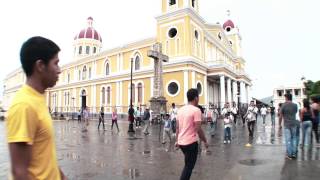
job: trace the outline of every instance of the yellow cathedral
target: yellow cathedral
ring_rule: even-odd
[[[74,38],[74,60],[62,66],[59,80],[56,86],[46,91],[47,104],[52,111],[64,113],[77,111],[84,105],[88,106],[91,112],[95,113],[99,111],[100,107],[104,107],[106,112],[111,112],[115,106],[120,113],[127,113],[130,100],[130,81],[131,59],[133,59],[133,106],[150,106],[149,100],[153,97],[154,67],[153,59],[147,56],[147,52],[152,49],[153,45],[158,42],[162,44],[162,52],[169,56],[169,61],[163,63],[163,91],[169,107],[174,102],[178,107],[187,103],[186,93],[189,88],[197,88],[200,95],[199,103],[206,106],[212,104],[220,107],[227,102],[234,102],[244,104],[248,103],[251,80],[245,72],[245,61],[241,53],[241,38],[238,27],[229,18],[222,24],[208,24],[199,14],[200,0],[162,0],[162,14],[156,17],[157,24],[156,37],[146,39],[107,50],[102,50],[102,38],[93,26],[93,18],[89,16],[87,27],[80,31]],[[24,83],[26,79],[23,70],[20,68],[7,75],[4,81],[4,98],[3,102],[4,110],[8,108],[15,93]]]

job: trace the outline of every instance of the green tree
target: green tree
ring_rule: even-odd
[[[320,97],[320,81],[314,82],[310,80],[309,80],[304,83],[306,90],[306,94],[308,99],[312,97]]]

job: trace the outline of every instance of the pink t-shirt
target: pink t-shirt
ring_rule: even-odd
[[[199,108],[192,105],[188,105],[184,106],[178,110],[177,120],[179,128],[178,140],[178,144],[181,145],[188,145],[193,143],[197,141],[197,135],[195,123],[197,122],[201,122],[201,112]]]

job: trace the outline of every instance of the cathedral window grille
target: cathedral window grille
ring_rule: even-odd
[[[135,61],[135,70],[140,70],[140,57],[138,56],[136,56]]]
[[[137,88],[138,90],[138,102],[139,104],[142,103],[142,99],[143,93],[142,95],[142,90],[143,86],[142,88],[142,83],[139,83]]]
[[[169,5],[172,6],[170,5],[175,5],[176,4],[176,0],[169,0]]]
[[[108,76],[110,74],[109,63],[106,63],[105,71],[105,75]]]
[[[85,80],[86,78],[87,69],[85,65],[83,68],[82,76],[82,80]]]
[[[191,0],[192,4],[192,7],[195,8],[195,0]]]
[[[86,54],[89,54],[90,52],[90,47],[88,46],[86,46]]]
[[[93,53],[96,53],[96,49],[97,50],[95,46],[93,49]]]
[[[82,54],[82,46],[79,46],[79,55]]]

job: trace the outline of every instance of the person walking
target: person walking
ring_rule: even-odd
[[[11,164],[11,168],[10,179],[20,180],[21,179],[31,179],[64,180],[66,177],[58,165],[56,152],[55,139],[52,119],[47,106],[45,96],[45,89],[54,87],[58,79],[60,73],[59,60],[58,54],[60,49],[52,40],[37,36],[29,39],[23,43],[20,52],[20,60],[22,67],[27,79],[26,84],[21,87],[15,95],[9,108],[6,123],[6,129],[7,139]]]
[[[112,118],[110,119],[112,119],[111,132],[113,129],[114,123],[116,126],[119,134],[119,129],[117,121],[118,120],[118,116],[116,107],[114,107],[113,110],[112,114]]]
[[[240,109],[241,116],[243,124],[243,128],[245,126],[246,118],[245,117],[247,110],[244,104],[243,103]]]
[[[171,128],[172,124],[171,119],[169,114],[166,114],[164,120],[163,119],[164,123],[163,135],[162,144],[165,144],[166,142],[166,137],[168,137],[170,142],[171,142],[171,130],[172,126]]]
[[[306,149],[310,148],[311,141],[312,123],[313,118],[315,118],[314,113],[311,108],[310,105],[309,101],[308,99],[304,99],[303,102],[303,107],[300,112],[300,118],[302,125],[302,139],[301,148],[306,148]]]
[[[201,127],[201,112],[198,107],[199,97],[198,90],[193,88],[188,90],[187,94],[188,104],[179,109],[177,114],[176,141],[175,145],[181,149],[184,155],[184,160],[185,164],[179,180],[189,180],[191,176],[194,167],[197,160],[198,148],[197,135],[204,144],[207,150],[208,146],[207,140],[203,131]]]
[[[99,113],[99,119],[98,130],[99,130],[100,124],[101,122],[103,126],[103,130],[105,130],[104,117],[104,109],[102,106]]]
[[[286,158],[291,159],[296,158],[297,156],[297,127],[299,123],[300,122],[296,120],[296,115],[298,111],[298,107],[297,104],[293,103],[292,100],[292,95],[290,94],[285,94],[285,103],[281,105],[280,114],[280,120],[281,122],[283,118],[284,125],[284,129],[286,144],[287,154]]]
[[[231,109],[231,113],[233,117],[234,124],[236,125],[237,121],[238,108],[237,107],[235,102],[233,102]]]
[[[170,115],[172,126],[172,132],[175,137],[176,135],[176,121],[178,109],[176,107],[175,103],[172,103],[172,106],[170,110]]]
[[[83,111],[83,117],[84,121],[83,124],[84,122],[83,127],[83,132],[84,132],[88,131],[89,121],[89,111],[88,106],[86,106]]]
[[[265,125],[265,122],[267,114],[267,108],[265,106],[264,104],[260,110],[263,121],[263,125]]]
[[[78,122],[81,123],[81,110],[80,108],[77,115],[78,119]]]
[[[138,106],[135,112],[136,126],[136,128],[140,128],[141,126],[141,110]]]
[[[271,102],[270,110],[271,122],[273,128],[275,125],[275,107],[273,106],[273,102]]]
[[[224,144],[229,143],[231,143],[231,133],[232,123],[233,115],[231,111],[227,111],[229,110],[226,108],[224,108],[222,112],[224,124]]]
[[[258,108],[255,106],[254,101],[251,101],[246,114],[245,117],[246,117],[249,134],[249,137],[252,138],[253,138],[254,134],[254,130],[255,124],[257,119],[255,118],[258,116],[256,116],[258,112]]]
[[[149,130],[151,115],[148,107],[147,106],[144,112],[143,118],[145,126],[145,127],[144,131],[143,131],[145,135],[148,135],[149,133],[148,128]]]
[[[320,109],[319,98],[313,97],[312,99],[312,103],[311,107],[314,115],[313,122],[313,130],[316,142],[319,143],[320,143],[319,139],[318,128],[320,119],[320,115],[319,113]]]

